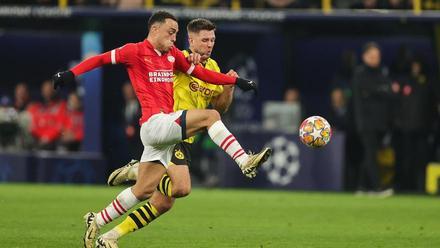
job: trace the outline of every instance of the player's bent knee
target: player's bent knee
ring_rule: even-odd
[[[155,188],[149,187],[142,187],[138,186],[135,184],[132,188],[133,193],[138,200],[145,200],[150,198],[153,194],[155,190]]]
[[[218,111],[213,109],[207,110],[208,112],[208,121],[209,123],[213,123],[221,119],[221,117]]]
[[[153,204],[159,213],[160,212],[162,214],[170,210],[172,207],[174,203],[175,202],[171,200],[169,201],[162,201],[156,204]]]
[[[190,194],[191,190],[191,186],[189,185],[184,185],[177,187],[174,189],[173,190],[173,197],[180,198],[180,197],[184,197]]]

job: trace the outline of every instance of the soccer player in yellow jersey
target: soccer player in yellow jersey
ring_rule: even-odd
[[[161,215],[168,211],[173,205],[175,198],[183,197],[189,194],[191,189],[191,183],[188,165],[191,161],[190,156],[191,145],[194,141],[194,137],[191,137],[176,145],[174,149],[171,164],[179,168],[178,173],[164,175],[148,203],[132,213],[120,224],[108,232],[102,235],[97,241],[97,247],[117,247],[117,239],[126,234],[142,228]],[[175,72],[174,83],[174,110],[205,109],[210,105],[220,113],[224,113],[229,107],[232,101],[234,86],[224,86],[208,84],[198,79],[183,73]],[[205,68],[219,72],[220,70],[215,60],[210,58],[215,42],[215,26],[211,21],[204,19],[194,19],[187,26],[189,46],[189,50],[184,52],[190,61],[195,63],[200,62]],[[108,183],[110,186],[117,185],[129,180],[137,180],[139,161],[133,160],[127,165],[116,170],[109,176]],[[251,178],[255,177],[257,170],[243,174]],[[233,142],[233,138],[226,140],[221,146],[226,147]],[[231,70],[226,74],[232,76],[239,77],[235,71]],[[232,156],[241,156],[244,151],[239,151]],[[268,150],[267,156],[271,153]]]

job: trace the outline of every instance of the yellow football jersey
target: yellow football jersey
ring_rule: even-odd
[[[175,70],[173,87],[174,89],[174,111],[182,110],[199,109],[203,109],[207,108],[211,101],[213,97],[217,96],[223,92],[223,86],[217,85],[209,84],[201,80],[181,72]],[[208,58],[206,62],[203,66],[207,69],[215,71],[220,73],[220,69],[216,61],[210,58]],[[195,142],[194,141],[194,137],[191,137],[184,141],[191,143]],[[183,52],[186,58],[189,54],[189,52],[185,50]]]

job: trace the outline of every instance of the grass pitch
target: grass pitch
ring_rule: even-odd
[[[385,199],[366,197],[356,197],[351,194],[343,194],[267,191],[235,190],[209,190],[195,189],[188,197],[177,200],[174,209],[143,229],[125,237],[119,243],[120,247],[210,247],[255,247],[259,248],[304,247],[440,247],[440,202],[438,197],[416,196],[395,196]],[[91,186],[30,185],[0,184],[0,247],[82,247],[82,237],[84,230],[82,216],[89,210],[97,211],[106,206],[123,188],[115,188]],[[122,221],[122,217],[114,222]],[[110,224],[107,230],[115,224]]]

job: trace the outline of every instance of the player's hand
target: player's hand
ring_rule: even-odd
[[[68,84],[74,81],[74,73],[69,70],[67,71],[58,72],[52,77],[53,85],[54,89],[57,90],[57,89],[62,87],[66,84]]]
[[[187,58],[188,62],[193,64],[196,65],[200,63],[201,61],[201,55],[197,53],[193,53],[189,54]]]
[[[251,80],[241,78],[237,78],[236,81],[236,86],[243,90],[244,91],[254,90],[255,93],[257,93],[257,86],[255,82]]]
[[[239,77],[237,73],[238,72],[233,71],[235,70],[230,69],[226,74],[226,75],[234,77],[238,77],[237,78]]]

